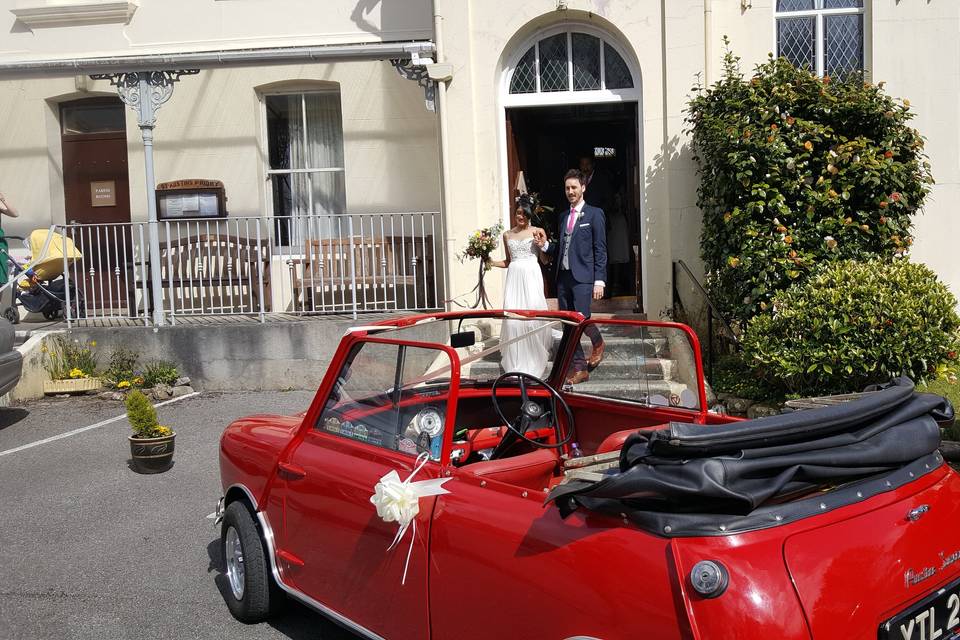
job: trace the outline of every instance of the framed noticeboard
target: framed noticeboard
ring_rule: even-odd
[[[156,192],[158,219],[177,219],[226,217],[227,213],[225,206],[226,197],[223,183],[217,180],[189,179],[162,183],[156,186]]]
[[[108,207],[116,206],[116,182],[111,180],[109,181],[94,181],[90,182],[91,202],[92,207]]]

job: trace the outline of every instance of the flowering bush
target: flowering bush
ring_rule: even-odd
[[[470,259],[481,259],[485,264],[490,255],[497,247],[500,243],[503,230],[502,223],[498,223],[490,227],[477,230],[470,235],[466,247],[456,256],[460,262]]]
[[[71,340],[62,334],[58,334],[49,339],[44,339],[41,345],[41,351],[43,359],[43,366],[53,380],[79,379],[90,377],[96,374],[99,359],[94,350],[96,341],[82,343],[77,339]]]
[[[937,378],[955,380],[960,344],[960,319],[956,311],[957,300],[927,267],[905,261],[888,262],[876,260],[867,262],[843,261],[826,266],[811,278],[780,293],[773,299],[771,312],[754,317],[747,326],[743,343],[743,358],[773,388],[805,395],[860,391],[868,384],[886,381],[903,373],[918,381]]]
[[[912,117],[909,100],[894,100],[878,85],[867,83],[855,74],[839,81],[796,68],[783,58],[760,64],[748,82],[740,72],[738,59],[728,52],[722,79],[690,100],[687,117],[700,176],[698,204],[704,214],[700,247],[707,269],[710,294],[728,316],[744,321],[767,309],[773,296],[816,270],[822,263],[848,259],[892,258],[905,255],[911,244],[912,215],[921,207],[933,181],[920,134],[907,124]]]

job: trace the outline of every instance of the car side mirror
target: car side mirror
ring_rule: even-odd
[[[451,334],[450,343],[452,348],[463,348],[473,346],[476,341],[476,337],[474,331],[465,331]]]

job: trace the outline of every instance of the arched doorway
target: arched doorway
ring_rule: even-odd
[[[586,193],[586,202],[603,208],[607,215],[608,257],[608,293],[614,300],[597,306],[611,310],[642,309],[642,272],[637,259],[642,256],[640,214],[641,191],[640,114],[641,97],[640,76],[631,56],[608,34],[588,24],[569,23],[539,32],[516,49],[505,65],[501,79],[500,100],[503,107],[504,157],[501,163],[509,212],[520,188],[539,193],[544,204],[565,206],[562,178],[567,169],[577,167],[586,155],[592,162],[594,171]],[[548,229],[555,225],[553,215],[547,211],[539,221]]]

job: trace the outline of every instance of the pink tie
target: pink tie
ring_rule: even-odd
[[[572,233],[574,226],[577,212],[575,208],[571,207],[570,213],[568,217],[568,223],[567,221],[566,231],[568,235]]]

